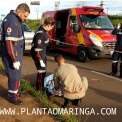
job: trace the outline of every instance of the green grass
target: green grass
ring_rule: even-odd
[[[109,17],[111,21],[114,26],[117,25],[117,24],[122,22],[122,16],[109,16]]]
[[[0,73],[2,73],[4,69],[4,68],[1,58],[0,59]]]
[[[40,103],[43,107],[48,108],[59,108],[59,106],[50,101],[49,100],[46,95],[46,94],[40,91],[41,92],[36,91],[32,85],[28,82],[24,80],[21,80],[21,91],[25,92],[26,91],[27,91],[38,100],[39,100]],[[61,122],[78,122],[77,118],[75,116],[71,115],[64,115],[58,114],[60,115],[53,115],[55,118]]]
[[[25,23],[27,23],[28,26],[29,24],[29,26],[33,31],[37,30],[40,25],[40,21],[38,20],[29,20]]]

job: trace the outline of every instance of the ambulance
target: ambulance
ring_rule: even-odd
[[[50,32],[49,32],[51,48],[53,49],[57,49],[77,56],[80,61],[84,62],[88,59],[86,58],[93,59],[99,58],[103,55],[107,55],[112,54],[115,44],[116,40],[116,36],[112,35],[111,33],[113,29],[113,26],[107,15],[102,7],[88,6],[82,6],[84,7],[71,8],[62,10],[52,11],[43,12],[42,19],[49,16],[53,18],[55,22],[55,26],[53,30]]]

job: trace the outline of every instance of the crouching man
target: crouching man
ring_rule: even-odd
[[[65,63],[65,60],[63,56],[61,55],[57,55],[56,57],[55,55],[55,60],[58,65],[58,67],[55,72],[55,83],[56,87],[63,87],[64,101],[64,105],[61,107],[65,107],[70,103],[68,102],[72,102],[72,104],[77,106],[80,105],[81,97],[82,99],[85,95],[88,88],[88,82],[86,77],[83,77],[81,78],[76,67],[75,66],[71,64]]]

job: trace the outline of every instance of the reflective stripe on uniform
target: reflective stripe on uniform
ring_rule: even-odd
[[[122,34],[122,32],[119,31],[118,34]]]
[[[46,41],[45,42],[45,43],[49,43],[49,40],[48,40]]]
[[[47,71],[45,70],[37,70],[39,74],[40,73],[45,73]]]
[[[44,49],[36,48],[35,47],[35,51],[42,51]]]
[[[18,90],[14,91],[12,90],[8,90],[9,93],[12,93],[17,94],[18,92]]]
[[[115,50],[115,52],[122,53],[122,51],[119,51]]]
[[[43,33],[43,31],[40,31],[36,32],[36,34],[39,33]]]
[[[17,41],[25,39],[23,37],[23,36],[19,38],[15,37],[6,37],[5,40]]]
[[[112,61],[112,63],[117,63],[119,61]]]

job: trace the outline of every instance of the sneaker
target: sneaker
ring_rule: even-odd
[[[22,105],[24,103],[19,99],[16,100],[12,99],[8,99],[9,102],[15,105]]]

